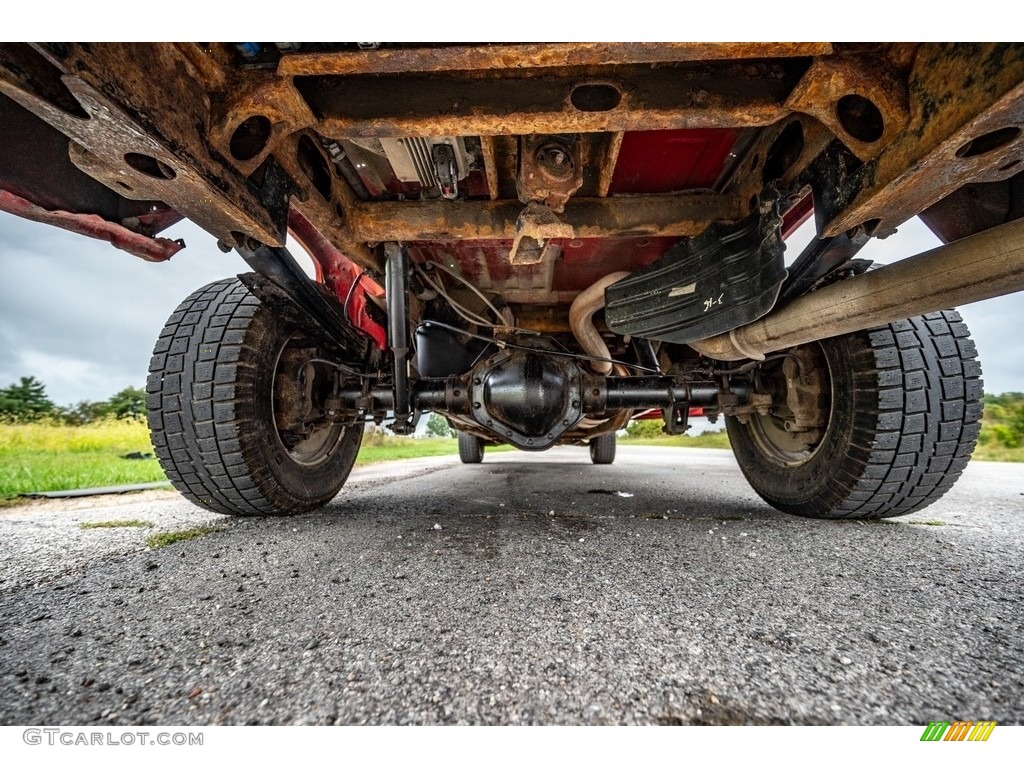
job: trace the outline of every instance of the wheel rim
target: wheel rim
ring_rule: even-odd
[[[748,428],[755,445],[764,456],[779,465],[790,468],[806,464],[818,454],[833,423],[836,396],[834,383],[835,378],[829,359],[820,344],[814,343],[814,354],[823,361],[822,369],[826,379],[822,388],[827,398],[827,411],[826,426],[818,439],[809,442],[787,427],[787,423],[792,419],[792,413],[775,406],[765,414],[755,412],[749,415]],[[771,372],[768,387],[774,398],[779,397],[785,403],[786,379],[781,363]]]
[[[821,441],[809,447],[796,439],[779,424],[777,417],[769,415],[752,414],[749,422],[751,434],[759,450],[778,464],[789,467],[799,466],[812,459],[819,449]]]
[[[315,365],[307,362],[319,356],[315,351],[311,355],[309,345],[302,343],[302,338],[296,334],[286,339],[277,352],[271,389],[271,402],[275,436],[277,443],[293,462],[302,466],[315,467],[325,463],[333,457],[341,445],[346,429],[343,425],[310,422],[311,429],[305,434],[282,428],[281,422],[297,400],[304,397],[303,385],[306,379],[300,379],[300,373],[307,377]],[[316,389],[310,392],[313,396],[313,405],[317,404]]]

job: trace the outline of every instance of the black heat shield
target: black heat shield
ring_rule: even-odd
[[[766,314],[774,305],[786,273],[783,258],[784,247],[780,235],[781,218],[776,202],[765,203],[768,211],[756,213],[736,223],[712,225],[701,235],[683,240],[674,246],[658,261],[607,288],[605,316],[608,327],[617,334],[676,343],[689,343],[722,333],[753,321]]]

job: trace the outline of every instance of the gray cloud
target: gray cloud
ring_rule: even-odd
[[[213,280],[245,271],[245,264],[235,255],[220,253],[210,236],[186,221],[169,231],[169,237],[183,237],[190,246],[165,264],[148,264],[107,244],[47,226],[4,215],[0,217],[0,256],[4,276],[0,288],[0,382],[7,383],[22,375],[35,375],[46,383],[51,398],[62,404],[84,399],[102,399],[124,387],[144,384],[151,349],[165,320],[187,293]]]
[[[163,265],[146,263],[100,242],[0,213],[0,378],[1,387],[23,375],[35,375],[46,383],[49,395],[62,405],[84,399],[103,399],[124,387],[143,385],[152,347],[167,316],[193,290],[214,280],[247,270],[238,255],[221,253],[210,236],[186,221],[171,229],[166,236],[184,238],[189,246]],[[1024,293],[963,307],[962,311],[979,348],[988,391],[1024,390],[1024,303]],[[919,221],[911,220],[894,237],[873,243],[861,253],[885,263],[932,248],[939,243]],[[794,236],[788,253],[796,254],[809,234],[805,231]]]

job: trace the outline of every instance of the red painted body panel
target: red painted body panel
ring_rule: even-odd
[[[115,247],[151,262],[166,261],[185,246],[183,242],[162,238],[155,238],[132,231],[116,223],[108,221],[97,215],[48,210],[6,190],[0,189],[0,210],[31,220],[48,224],[80,234],[109,242]]]
[[[634,271],[653,263],[678,240],[672,237],[652,238],[558,239],[550,241],[561,250],[553,265],[543,263],[513,266],[508,258],[512,240],[479,240],[446,242],[409,242],[408,250],[414,262],[438,261],[458,268],[462,275],[482,289],[507,290],[549,289],[561,293],[578,293],[609,273],[621,270]]]
[[[618,157],[610,189],[610,194],[639,193],[664,193],[695,189],[711,188],[716,182],[735,143],[739,132],[729,129],[697,129],[691,130],[638,131],[625,133]]]
[[[387,336],[385,328],[375,321],[367,312],[367,295],[383,296],[383,289],[374,281],[364,274],[361,279],[362,270],[330,243],[312,224],[293,208],[289,213],[288,223],[290,231],[312,257],[316,265],[318,281],[323,282],[338,298],[340,302],[345,302],[354,281],[360,281],[348,302],[348,317],[355,326],[369,335],[379,349],[387,348]]]

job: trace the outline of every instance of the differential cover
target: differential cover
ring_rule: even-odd
[[[519,350],[507,350],[492,357],[480,365],[474,373],[473,399],[474,417],[484,426],[524,449],[542,449],[551,446],[562,433],[578,422],[581,417],[580,370],[571,362],[546,355]]]

